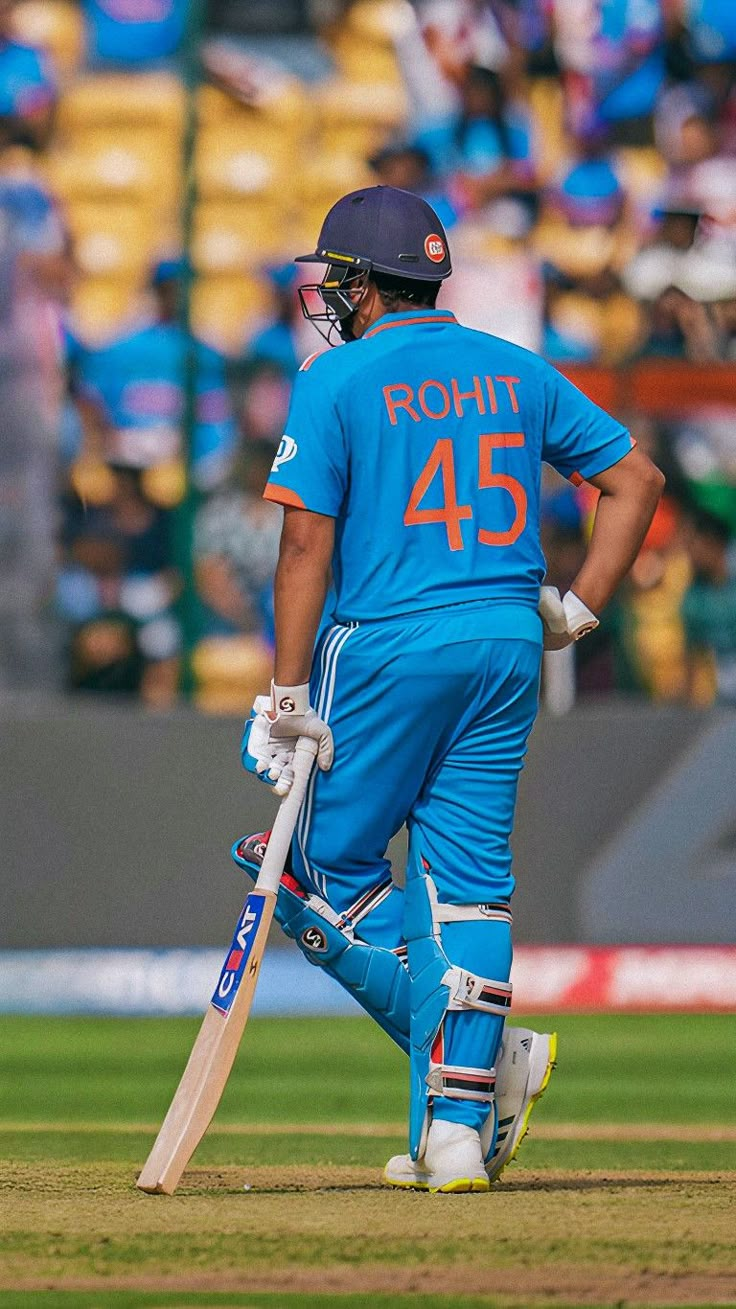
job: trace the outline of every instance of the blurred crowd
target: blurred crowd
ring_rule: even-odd
[[[270,674],[271,588],[282,512],[259,497],[284,424],[293,377],[303,357],[324,345],[300,314],[294,254],[312,248],[325,210],[344,191],[379,181],[421,193],[435,206],[449,232],[455,272],[441,299],[461,320],[536,349],[584,385],[614,375],[615,411],[668,474],[668,489],[642,553],[599,632],[576,651],[579,692],[639,691],[663,701],[736,701],[736,407],[722,381],[724,364],[736,360],[736,5],[733,0],[275,0],[268,5],[197,4],[190,0],[0,0],[0,387],[4,424],[0,454],[0,690],[42,685],[134,695],[153,707],[171,705],[184,687],[204,710],[241,710]],[[544,485],[543,529],[550,581],[566,587],[578,568],[595,504],[589,487],[572,488],[550,473]],[[691,370],[670,412],[662,401],[667,375],[656,371],[632,392],[624,383],[660,359]]]

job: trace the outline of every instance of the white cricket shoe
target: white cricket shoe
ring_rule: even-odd
[[[492,1130],[490,1122],[481,1132],[480,1137],[484,1153],[486,1171],[490,1182],[494,1182],[516,1155],[527,1131],[532,1110],[546,1088],[556,1064],[557,1054],[557,1033],[541,1034],[521,1027],[509,1027],[505,1030],[502,1047],[502,1055],[497,1062],[496,1101],[498,1116],[498,1133],[492,1157],[488,1157]]]
[[[466,1125],[437,1119],[430,1124],[425,1155],[418,1161],[414,1162],[409,1154],[391,1157],[384,1170],[384,1180],[392,1187],[446,1193],[489,1192],[490,1184],[484,1161],[484,1156],[478,1132]]]

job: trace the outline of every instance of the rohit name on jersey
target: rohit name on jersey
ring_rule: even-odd
[[[507,408],[514,414],[519,414],[519,401],[517,390],[521,380],[516,376],[494,375],[472,376],[470,387],[453,376],[445,382],[435,379],[427,379],[416,388],[406,383],[394,383],[383,387],[382,392],[390,423],[395,426],[403,415],[413,422],[419,422],[423,419],[444,420],[452,412],[460,419],[473,412],[482,416],[488,414],[495,415]]]

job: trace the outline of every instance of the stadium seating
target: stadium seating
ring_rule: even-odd
[[[254,115],[244,115],[221,124],[203,125],[198,135],[195,156],[196,177],[199,195],[205,200],[268,194],[278,195],[288,189],[289,168],[293,165],[294,143],[276,127]]]
[[[133,316],[140,302],[140,290],[137,281],[126,278],[85,277],[79,280],[72,298],[71,313],[73,329],[83,340],[90,344],[103,342],[115,334],[121,323]]]
[[[113,200],[119,197],[151,204],[160,209],[164,205],[175,206],[181,194],[181,151],[154,127],[125,127],[118,129],[105,126],[77,133],[70,142],[57,150],[48,160],[49,177],[57,193],[66,200],[102,199]]]
[[[192,293],[191,312],[193,328],[196,336],[221,352],[233,356],[242,354],[248,339],[267,318],[272,309],[272,292],[264,279],[237,270],[221,276],[204,275],[196,279]]]
[[[127,201],[114,201],[101,197],[97,200],[75,203],[68,206],[68,222],[74,239],[76,260],[83,275],[108,279],[132,280],[142,278],[149,269],[157,247],[157,234],[154,214],[143,207]]]
[[[233,714],[246,714],[255,697],[269,682],[272,670],[272,652],[258,636],[235,636],[231,637],[210,637],[201,641],[193,651],[192,668],[196,683],[194,701],[198,708],[210,713]]]
[[[85,37],[83,17],[79,6],[66,0],[23,0],[13,11],[13,27],[18,38],[21,42],[44,50],[50,58],[58,76],[63,81],[68,81],[79,69],[84,55]]]
[[[183,84],[174,75],[158,72],[129,74],[99,74],[81,79],[66,91],[61,100],[58,115],[58,130],[64,135],[105,126],[115,129],[125,126],[156,127],[173,135],[180,135],[184,127],[186,100]]]
[[[323,30],[323,35],[342,75],[354,82],[372,85],[390,84],[398,88],[401,84],[401,76],[395,52],[395,37],[407,21],[400,0],[358,0],[340,15],[340,20]]]
[[[287,255],[290,250],[289,212],[281,202],[270,197],[243,197],[236,201],[202,201],[196,206],[192,244],[192,261],[197,272],[208,275],[219,275],[244,272],[249,269],[257,269],[266,261]]]
[[[407,105],[405,94],[401,87],[387,82],[358,82],[334,77],[316,89],[315,101],[319,122],[322,153],[328,157],[332,154],[349,154],[364,160],[386,143],[387,139],[402,127],[406,119]]]

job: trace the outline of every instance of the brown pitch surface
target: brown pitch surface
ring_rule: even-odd
[[[3,1165],[0,1181],[4,1201],[0,1226],[4,1249],[0,1289],[152,1289],[159,1290],[314,1289],[351,1291],[358,1285],[366,1291],[434,1291],[440,1284],[446,1294],[479,1293],[564,1299],[568,1302],[725,1303],[736,1301],[736,1175],[714,1172],[536,1170],[515,1166],[490,1195],[437,1197],[385,1190],[375,1168],[327,1165],[194,1168],[185,1175],[180,1191],[173,1198],[144,1196],[133,1189],[134,1173],[127,1165],[16,1163]]]

